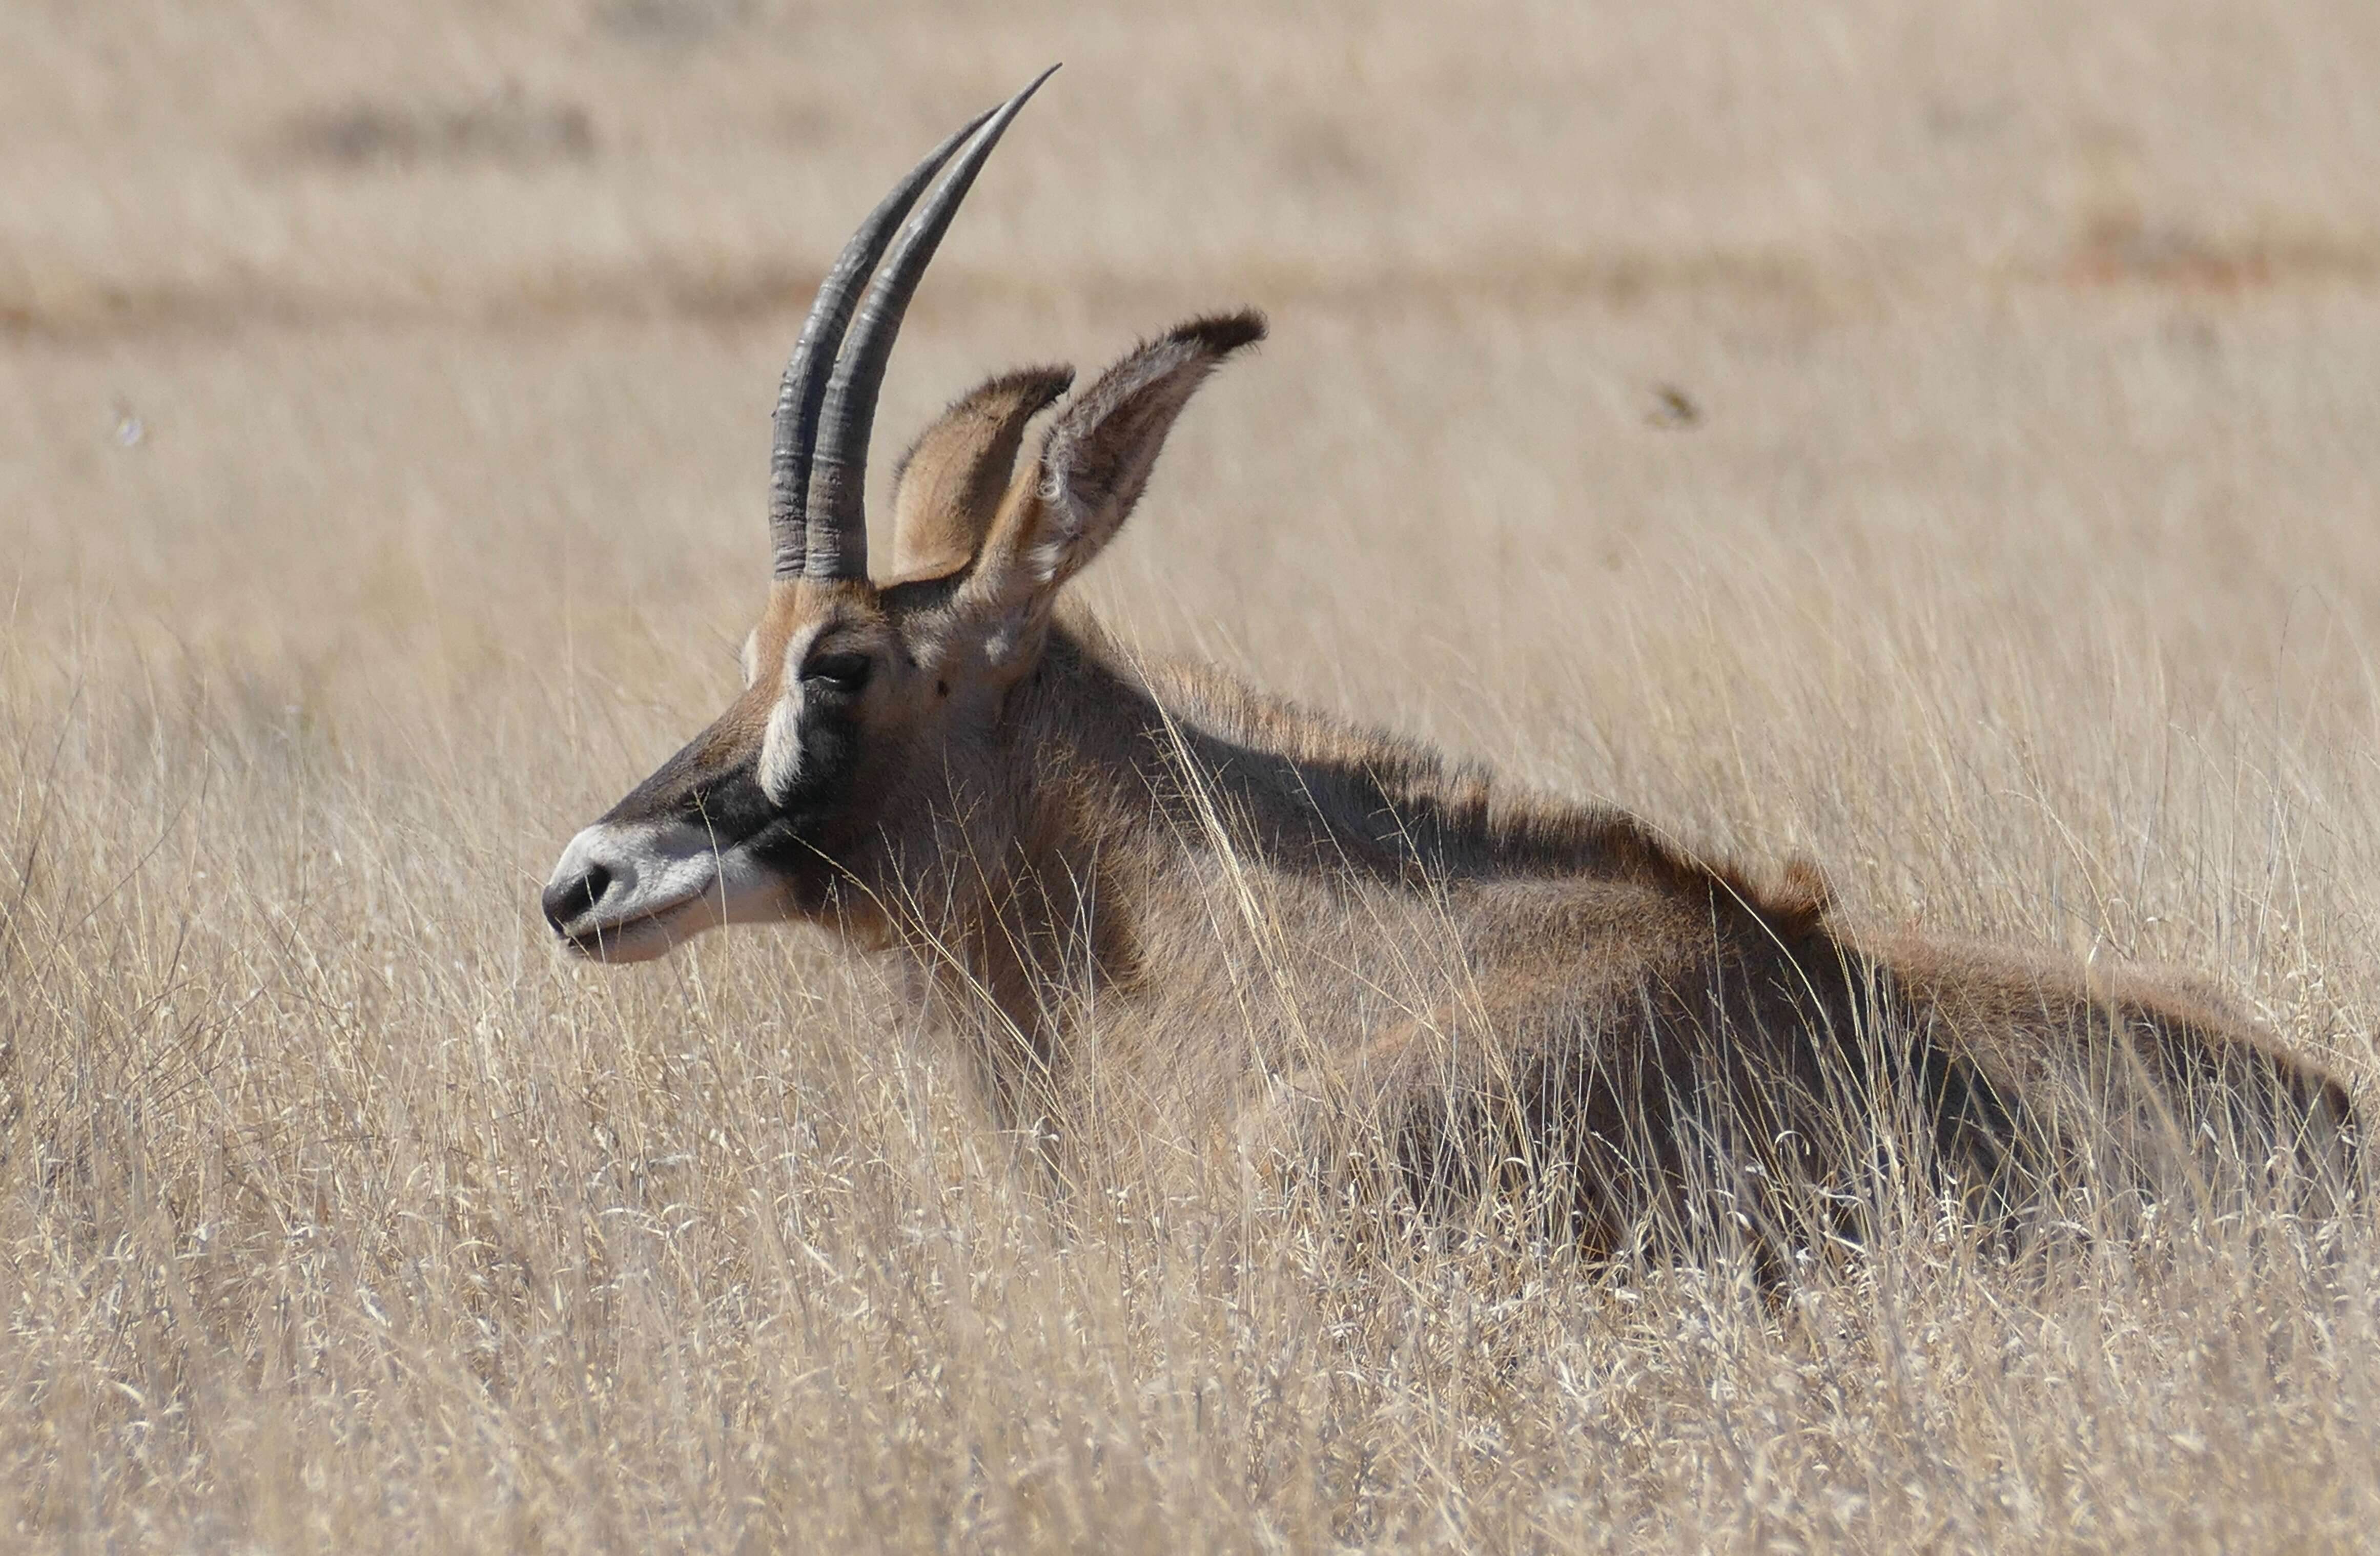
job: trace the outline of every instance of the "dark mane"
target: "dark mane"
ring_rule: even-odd
[[[1416,741],[1355,725],[1264,693],[1208,667],[1167,663],[1135,677],[1206,778],[1240,799],[1277,863],[1330,857],[1417,883],[1587,877],[1624,882],[1713,902],[1719,912],[1751,914],[1789,943],[1819,932],[1832,904],[1831,891],[1815,863],[1791,861],[1775,879],[1766,879],[1730,860],[1704,858],[1619,807],[1570,802],[1518,788],[1479,762],[1450,758]],[[1071,622],[1085,660],[1129,677],[1096,631]],[[1310,830],[1327,827],[1327,850]]]

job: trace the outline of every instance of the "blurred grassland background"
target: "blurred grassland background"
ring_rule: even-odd
[[[818,272],[883,187],[961,118],[1064,60],[986,171],[912,311],[883,399],[875,490],[922,419],[984,373],[1029,360],[1098,365],[1181,316],[1256,303],[1274,337],[1201,394],[1126,535],[1080,586],[1123,636],[1651,816],[1697,848],[1819,861],[1853,914],[2192,965],[2357,1077],[2370,1073],[2380,942],[2380,9],[2360,0],[2124,5],[839,6],[745,0],[203,6],[14,0],[0,21],[0,1509],[11,1542],[72,1549],[2353,1548],[2380,1529],[2380,1346],[2367,1234],[2256,1223],[2091,1251],[2019,1279],[1949,1236],[1910,1238],[1779,1305],[1698,1271],[1578,1272],[1555,1250],[1361,1255],[1322,1223],[1261,1224],[1232,1181],[1184,1202],[1053,1203],[1031,1185],[883,973],[797,934],[736,933],[632,973],[555,964],[532,899],[560,844],[721,706],[762,583],[767,412]]]

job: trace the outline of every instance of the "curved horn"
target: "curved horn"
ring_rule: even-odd
[[[1055,69],[1054,64],[990,116],[925,205],[904,226],[885,265],[868,288],[836,363],[818,421],[818,440],[808,483],[804,575],[823,578],[862,578],[867,573],[864,489],[868,445],[879,390],[907,304],[975,176],[1017,113]]]
[[[783,375],[773,418],[770,514],[774,577],[788,578],[801,574],[805,555],[804,527],[812,451],[834,356],[854,309],[860,284],[881,258],[899,223],[954,151],[991,115],[988,109],[944,140],[899,182],[854,233],[822,281]]]

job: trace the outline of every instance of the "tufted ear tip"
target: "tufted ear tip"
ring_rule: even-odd
[[[1266,339],[1269,328],[1263,313],[1252,308],[1236,311],[1202,317],[1175,327],[1164,337],[1168,343],[1193,344],[1218,358]]]
[[[977,395],[1030,408],[1034,413],[1046,408],[1071,389],[1076,374],[1069,365],[1053,364],[1023,368],[995,377],[976,392]]]

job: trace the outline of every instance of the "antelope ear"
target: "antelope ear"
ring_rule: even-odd
[[[953,404],[917,440],[895,469],[893,580],[942,577],[965,566],[975,557],[993,522],[1009,482],[1026,424],[1071,386],[1074,375],[1070,367],[1029,368],[990,380]]]
[[[972,583],[1010,604],[1044,597],[1077,572],[1111,540],[1143,493],[1168,431],[1196,389],[1227,356],[1264,337],[1263,316],[1250,310],[1192,320],[1135,349],[1062,410],[1045,439],[1037,467],[1013,488]]]

